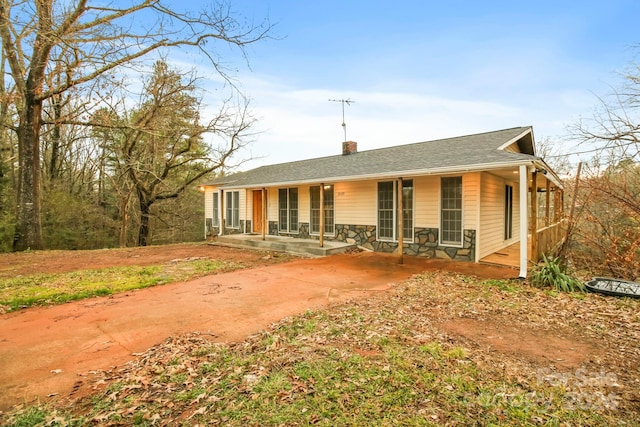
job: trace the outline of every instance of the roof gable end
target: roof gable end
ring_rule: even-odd
[[[521,153],[530,155],[535,156],[535,146],[532,127],[528,127],[522,134],[515,137],[501,145],[498,149],[503,150],[508,152]]]

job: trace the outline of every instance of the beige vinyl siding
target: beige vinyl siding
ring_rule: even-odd
[[[413,178],[414,182],[414,227],[435,228],[440,228],[439,222],[440,196],[440,177],[436,176],[427,176],[425,177],[417,177]]]
[[[267,195],[266,199],[267,205],[267,221],[273,221],[278,222],[278,187],[271,187],[267,189]]]
[[[213,187],[205,187],[204,196],[204,200],[205,218],[212,218],[213,212],[213,199],[212,195],[213,193],[218,191],[217,188]]]
[[[377,181],[352,181],[354,182],[339,183],[334,185],[335,224],[362,225],[375,225],[377,221],[376,205],[377,195]]]
[[[482,258],[503,248],[517,241],[519,234],[519,204],[518,183],[506,180],[490,173],[483,173],[481,182],[482,194],[480,217],[480,236],[481,240],[479,257]],[[513,226],[512,239],[505,241],[504,238],[505,185],[513,185]]]
[[[298,186],[298,207],[299,223],[310,223],[310,190],[308,185],[304,185],[302,186]]]
[[[247,219],[244,216],[246,211],[247,205],[247,199],[246,194],[247,194],[246,190],[240,189],[242,190],[238,190],[239,192],[239,208],[240,220]],[[242,222],[240,226],[242,230]],[[251,230],[246,230],[249,231]]]
[[[253,188],[244,190],[246,202],[244,208],[240,214],[241,219],[246,220],[252,220],[253,216]],[[246,230],[250,232],[254,230]]]
[[[462,183],[463,199],[463,230],[466,229],[477,230],[477,223],[478,219],[477,212],[477,206],[479,198],[481,176],[479,172],[475,173],[471,173],[463,175]]]

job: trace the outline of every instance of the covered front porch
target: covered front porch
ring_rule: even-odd
[[[543,256],[554,252],[562,241],[565,231],[564,227],[566,221],[561,221],[551,226],[538,230],[537,255],[532,252],[532,241],[530,233],[527,240],[527,259],[529,267],[536,264]],[[480,263],[506,266],[514,268],[519,268],[520,264],[520,255],[521,247],[520,242],[516,242],[502,249],[480,259]]]
[[[526,273],[529,267],[536,265],[543,256],[556,253],[565,238],[566,230],[566,221],[564,211],[564,192],[557,182],[551,180],[547,175],[547,171],[541,168],[536,168],[529,174],[521,168],[520,172],[521,181],[524,176],[527,183],[527,197],[521,200],[521,220],[529,226],[520,230],[520,240],[496,251],[478,260],[482,263],[506,266],[520,269],[522,277],[526,277]],[[521,192],[525,189],[521,182]]]

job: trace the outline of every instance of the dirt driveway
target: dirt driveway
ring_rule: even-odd
[[[275,262],[270,255],[236,250],[235,255],[259,267],[105,297],[89,299],[57,306],[28,309],[0,316],[0,410],[5,410],[14,404],[71,392],[89,379],[91,370],[104,370],[127,362],[141,352],[173,335],[196,331],[210,335],[212,340],[223,342],[240,340],[287,316],[332,303],[385,290],[392,284],[406,279],[415,273],[444,266],[452,267],[456,265],[406,256],[404,265],[398,265],[395,257],[368,253],[351,254],[312,259],[300,259],[272,265],[263,265]],[[515,271],[488,267],[487,275],[513,276]],[[203,247],[213,257],[230,251],[225,248]],[[461,264],[461,268],[477,274],[477,265]],[[95,259],[83,268],[95,268],[94,263],[105,264]],[[35,257],[29,268],[38,270]],[[56,262],[49,262],[48,269],[55,268]],[[15,261],[14,267],[19,268],[19,262]]]

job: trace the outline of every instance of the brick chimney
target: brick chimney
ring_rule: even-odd
[[[342,154],[345,155],[353,154],[357,153],[357,142],[353,141],[346,141],[342,143]]]

